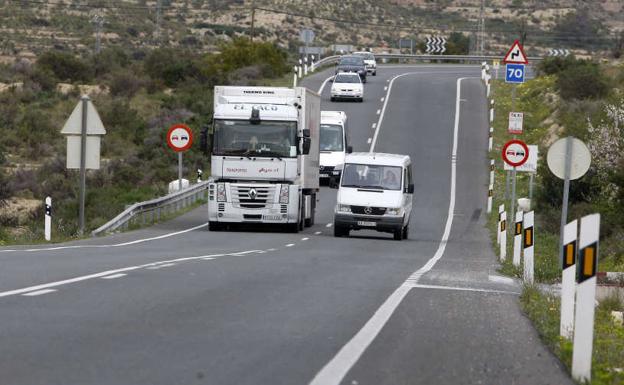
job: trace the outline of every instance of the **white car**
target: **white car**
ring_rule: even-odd
[[[405,155],[378,153],[354,153],[346,156],[337,197],[337,202],[334,215],[334,233],[336,237],[348,236],[351,230],[373,230],[392,233],[395,240],[407,239],[408,235],[409,220],[412,208],[412,197],[414,190],[411,168],[411,161],[409,156]]]
[[[362,56],[366,67],[367,73],[371,74],[376,77],[376,69],[377,65],[375,57],[373,53],[369,52],[355,52],[354,55]]]
[[[364,88],[360,77],[357,73],[347,72],[340,72],[334,76],[330,93],[330,100],[333,101],[340,99],[350,99],[362,102],[363,98]]]
[[[341,111],[321,111],[320,130],[320,171],[319,175],[321,181],[327,181],[330,186],[336,185],[340,180],[341,171],[339,165],[344,164],[345,155],[352,152],[352,147],[348,145],[347,116],[345,112]]]

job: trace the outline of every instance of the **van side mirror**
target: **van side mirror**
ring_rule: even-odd
[[[347,148],[346,153],[351,154],[353,151],[353,147],[351,146],[347,146]]]
[[[407,187],[407,193],[409,194],[413,194],[414,192],[414,184],[409,184]]]

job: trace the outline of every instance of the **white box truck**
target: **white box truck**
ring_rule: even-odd
[[[303,87],[287,88],[270,87],[216,86],[214,90],[214,111],[212,129],[208,142],[211,148],[211,178],[208,187],[209,191],[208,212],[210,230],[219,230],[230,224],[243,223],[256,223],[280,225],[289,231],[296,232],[313,225],[319,182],[320,95]]]

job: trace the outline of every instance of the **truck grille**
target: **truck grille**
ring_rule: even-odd
[[[386,211],[386,208],[382,207],[374,207],[358,206],[352,205],[351,208],[352,213],[356,214],[373,215],[384,215]]]
[[[274,203],[275,191],[275,186],[263,186],[259,187],[255,186],[232,186],[233,203],[235,207],[251,209],[258,209],[265,208],[266,206]]]

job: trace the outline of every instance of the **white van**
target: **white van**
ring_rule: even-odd
[[[340,168],[335,167],[344,163],[345,155],[352,152],[352,147],[348,145],[347,114],[342,111],[321,111],[320,130],[320,178],[322,182],[326,181],[332,186],[339,182],[341,173]]]
[[[342,176],[338,192],[334,218],[334,233],[335,237],[348,236],[350,231],[366,229],[392,233],[395,240],[407,239],[409,222],[412,206],[412,197],[414,189],[412,177],[410,156],[405,155],[378,153],[354,153],[346,156],[342,172]]]

